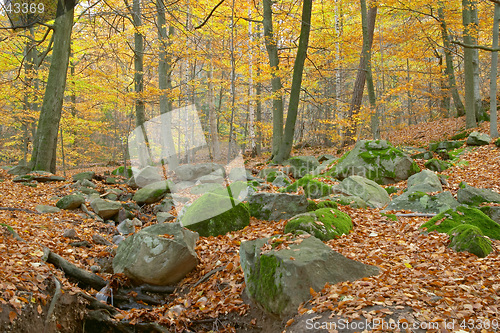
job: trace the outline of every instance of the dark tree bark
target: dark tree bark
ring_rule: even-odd
[[[290,95],[290,99],[287,116],[285,130],[281,145],[278,154],[275,158],[276,163],[280,163],[289,158],[292,148],[299,103],[304,64],[307,55],[307,51],[309,40],[312,6],[312,0],[304,0],[303,3],[301,31],[300,33],[299,44],[294,64],[293,72],[292,85]]]
[[[466,128],[473,128],[477,126],[475,108],[475,97],[474,90],[477,83],[474,79],[474,67],[473,63],[474,53],[473,48],[464,48],[465,94],[466,122]],[[465,44],[469,45],[473,45],[473,39],[471,35],[472,17],[472,12],[471,8],[473,4],[471,0],[462,0],[462,4],[463,32],[463,39]]]
[[[59,0],[57,7],[57,16],[54,26],[54,45],[47,83],[33,148],[30,164],[31,170],[42,170],[56,173],[56,156],[57,140],[64,96],[68,66],[69,62],[71,34],[72,30],[75,4],[74,0]]]

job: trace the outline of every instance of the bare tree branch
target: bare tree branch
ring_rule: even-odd
[[[485,46],[479,45],[473,45],[467,44],[457,41],[450,41],[454,44],[459,45],[465,48],[479,49],[492,52],[496,52],[500,51],[500,48],[493,48]],[[494,1],[493,0],[489,0],[492,1]],[[498,0],[495,0],[496,1]]]
[[[194,28],[196,30],[202,28],[208,21],[215,11],[225,0],[221,0],[211,11],[209,14],[201,24]]]

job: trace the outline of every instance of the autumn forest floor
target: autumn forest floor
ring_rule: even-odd
[[[349,258],[380,267],[381,274],[357,281],[328,285],[322,290],[311,291],[311,300],[299,308],[297,317],[278,320],[265,316],[244,294],[244,278],[239,262],[238,250],[241,242],[282,233],[286,221],[270,222],[251,218],[250,227],[218,237],[201,237],[196,248],[200,263],[177,287],[175,292],[165,298],[165,304],[147,309],[131,309],[114,316],[115,322],[128,321],[137,325],[137,331],[154,331],[162,328],[141,328],[141,323],[154,322],[161,324],[170,332],[190,331],[245,332],[307,332],[304,320],[325,321],[362,319],[371,322],[383,317],[417,324],[419,328],[429,332],[491,332],[500,329],[500,241],[493,241],[494,252],[481,259],[468,253],[457,253],[446,247],[448,235],[433,233],[425,235],[417,228],[429,218],[421,217],[399,217],[396,222],[380,214],[379,209],[357,209],[341,206],[353,219],[354,228],[351,234],[326,242],[331,248]],[[52,265],[42,261],[44,246],[81,268],[90,270],[90,266],[98,264],[104,267],[116,247],[94,244],[92,235],[99,234],[110,241],[115,231],[109,225],[89,219],[80,210],[46,214],[34,214],[35,207],[41,204],[54,205],[57,197],[70,193],[69,182],[41,183],[35,188],[12,182],[12,176],[0,169],[0,207],[20,208],[25,210],[0,210],[0,222],[13,228],[22,240],[16,240],[5,226],[0,226],[0,332],[83,332],[82,320],[87,302],[79,293],[96,296],[97,290],[85,289]],[[455,195],[461,180],[475,187],[488,188],[500,192],[500,150],[491,144],[476,148],[461,157],[470,164],[450,168],[442,173],[449,176],[447,189]],[[413,126],[384,136],[394,144],[422,146],[434,141],[448,139],[463,126],[463,119],[449,119]],[[72,247],[69,243],[75,240],[63,237],[65,229],[74,229],[79,239],[88,241],[92,247]],[[266,166],[267,155],[245,161],[248,168],[255,172]],[[337,153],[327,148],[310,148],[293,153],[299,155]],[[53,303],[56,279],[61,282],[62,296]],[[140,218],[148,225],[156,222],[146,209]],[[107,273],[100,273],[105,280],[121,278]],[[404,181],[394,185],[402,190],[406,185]],[[482,131],[488,132],[489,123],[484,123]],[[488,319],[491,326],[479,328]],[[115,185],[127,191],[132,190],[123,185]],[[101,174],[111,168],[96,169]],[[337,329],[338,332],[362,331]],[[439,325],[439,329],[428,329],[433,325]],[[99,184],[98,190],[104,190],[104,184]],[[69,175],[83,170],[72,170]],[[55,304],[55,310],[48,309]],[[390,328],[385,331],[398,331]]]

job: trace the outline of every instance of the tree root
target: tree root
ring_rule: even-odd
[[[52,252],[48,248],[44,248],[44,254],[42,258],[46,262],[54,264],[56,267],[60,268],[64,271],[66,275],[70,276],[87,285],[97,290],[99,290],[106,286],[107,282],[99,276],[95,274],[80,268],[69,262],[60,256]]]
[[[20,211],[32,214],[40,214],[39,212],[28,209],[20,208],[4,207],[0,207],[0,210],[11,211]]]
[[[10,226],[6,224],[2,223],[0,223],[0,226],[2,226],[6,227],[9,232],[16,240],[21,242],[25,242],[25,240],[20,237],[14,229]]]
[[[48,310],[47,315],[45,322],[46,328],[47,326],[51,320],[51,318],[55,309],[55,307],[61,295],[62,295],[60,283],[56,277],[53,277],[53,282],[54,280],[56,290],[55,291],[51,302]]]

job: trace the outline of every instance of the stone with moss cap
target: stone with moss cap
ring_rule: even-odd
[[[427,232],[436,231],[442,233],[447,233],[454,228],[460,225],[465,224],[476,226],[482,231],[482,233],[492,239],[500,240],[500,225],[498,224],[481,211],[475,208],[463,206],[459,206],[456,210],[451,209],[437,215],[425,223],[421,225],[421,229],[426,228]]]
[[[328,200],[324,200],[316,202],[313,200],[309,200],[308,198],[307,203],[308,201],[307,211],[309,212],[317,210],[323,208],[337,208],[338,206],[339,205],[335,202]]]
[[[289,165],[291,166],[290,170],[294,178],[299,178],[303,177],[307,174],[316,169],[320,164],[317,159],[313,156],[294,156],[285,161],[283,165]]]
[[[485,189],[475,188],[470,186],[464,182],[459,183],[459,188],[457,192],[457,200],[461,203],[470,205],[474,205],[476,206],[484,202],[489,202],[500,203],[500,194],[490,189]]]
[[[467,224],[463,224],[457,226],[449,231],[450,241],[448,247],[458,252],[465,251],[474,254],[479,257],[483,258],[487,256],[492,250],[491,241],[485,237],[479,228],[475,226]]]
[[[352,175],[357,175],[365,177],[374,181],[380,184],[387,184],[394,183],[407,178],[420,170],[416,163],[405,153],[397,149],[385,140],[359,140],[356,144],[353,150],[341,158],[328,174],[341,180]]]
[[[263,254],[261,248],[268,242],[269,238],[243,242],[240,247],[240,261],[244,274],[246,286],[246,292],[253,301],[267,312],[278,317],[282,317],[296,313],[298,305],[310,298],[310,288],[318,291],[322,289],[327,282],[333,284],[344,281],[352,281],[369,276],[377,275],[380,271],[377,267],[368,265],[346,258],[333,250],[315,237],[311,237],[303,239],[299,238],[293,239],[294,243],[285,249],[272,250]]]
[[[277,221],[283,219],[288,219],[298,214],[307,212],[308,203],[306,197],[303,195],[297,195],[285,193],[274,193],[260,192],[249,197],[248,202],[251,216],[253,216],[259,219],[273,221],[271,220]]]
[[[466,140],[467,145],[474,146],[488,145],[490,143],[491,139],[491,138],[488,134],[475,131],[468,136],[467,141]]]
[[[324,183],[316,179],[311,175],[306,175],[285,188],[284,187],[283,192],[297,192],[301,186],[304,190],[305,197],[316,199],[327,196],[332,193],[331,186]]]
[[[221,195],[214,193],[206,193],[192,203],[193,204],[187,208],[180,221],[183,226],[191,230],[198,232],[200,236],[205,236],[203,237],[222,235],[232,231],[240,230],[249,225],[249,219],[250,217],[247,204],[236,201],[228,196]]]
[[[390,197],[383,187],[382,187],[375,182],[362,176],[351,176],[346,178],[339,184],[333,186],[332,189],[334,194],[343,194],[349,196],[357,196],[367,203],[367,205],[373,208],[382,208],[390,202]]]
[[[314,236],[323,241],[338,238],[343,235],[349,233],[353,227],[352,221],[349,215],[337,209],[331,208],[322,208],[308,213],[300,214],[291,219],[286,225],[284,229],[284,233],[292,233],[296,234],[306,232]]]
[[[164,180],[166,181],[161,181],[149,184],[138,190],[136,192],[133,197],[133,199],[136,203],[140,205],[145,204],[149,204],[157,202],[161,200],[168,193],[169,193],[174,186],[173,182],[169,180]]]

